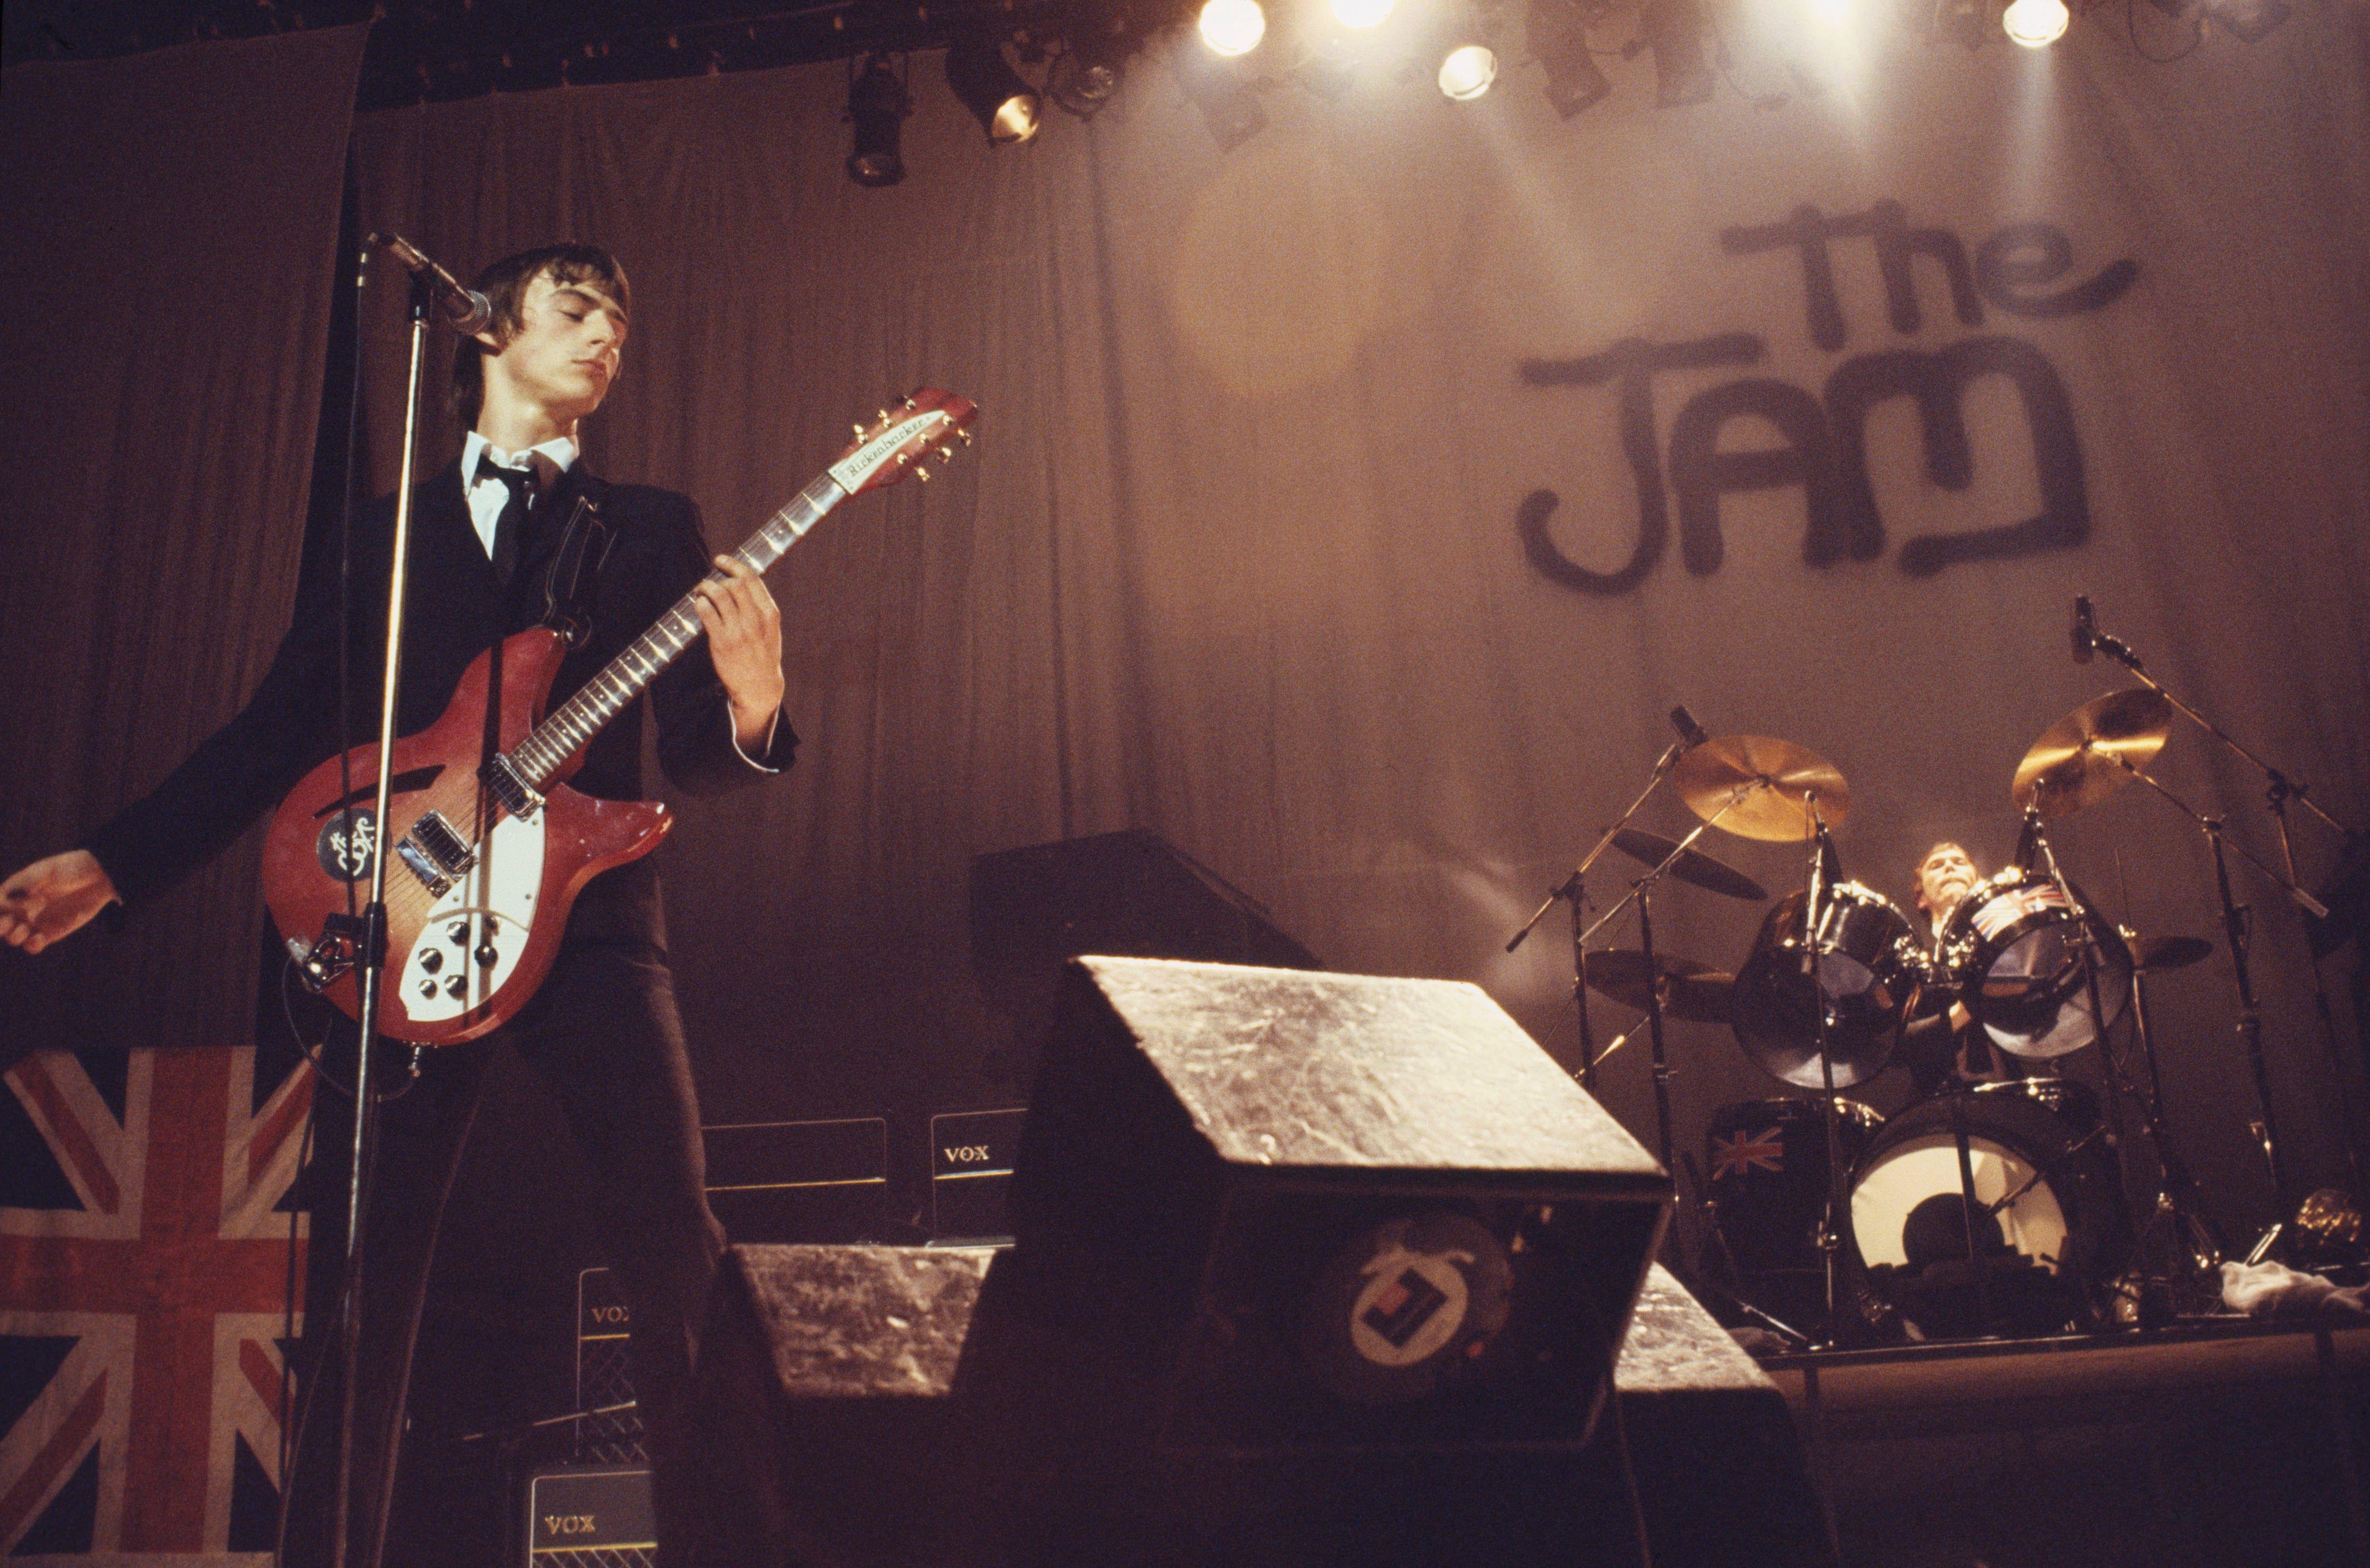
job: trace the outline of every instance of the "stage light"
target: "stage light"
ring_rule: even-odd
[[[1122,40],[1109,36],[1075,40],[1048,65],[1047,94],[1061,108],[1081,119],[1090,118],[1110,101],[1123,78]]]
[[[1025,142],[1034,137],[1041,123],[1041,101],[1037,92],[1013,70],[1005,58],[999,41],[976,38],[949,47],[944,66],[949,88],[981,122],[991,144],[1003,145]]]
[[[1206,0],[1200,12],[1199,29],[1206,46],[1222,56],[1237,56],[1248,52],[1260,44],[1266,31],[1266,17],[1257,0]]]
[[[1610,85],[1590,52],[1579,0],[1534,0],[1527,16],[1526,35],[1528,46],[1540,62],[1547,74],[1546,97],[1560,117],[1568,119],[1609,95]]]
[[[1444,95],[1455,101],[1470,101],[1485,95],[1494,82],[1498,67],[1494,52],[1480,44],[1467,44],[1452,49],[1444,57],[1438,72],[1438,86]]]
[[[1640,10],[1640,29],[1654,55],[1658,85],[1658,104],[1662,107],[1675,107],[1702,102],[1710,97],[1716,82],[1702,51],[1702,17],[1696,0],[1646,0]]]
[[[2002,14],[2002,28],[2012,41],[2028,48],[2044,47],[2063,36],[2071,18],[2064,0],[2012,0]]]
[[[869,188],[897,184],[905,175],[900,150],[902,121],[910,112],[911,105],[905,86],[883,56],[871,56],[860,73],[851,82],[846,113],[853,125],[852,150],[846,166],[851,179]]]
[[[1330,12],[1341,25],[1352,29],[1363,29],[1376,26],[1387,18],[1393,7],[1393,0],[1330,0]]]

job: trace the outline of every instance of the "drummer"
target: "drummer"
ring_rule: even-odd
[[[1953,999],[1946,1011],[1938,1004],[1946,990],[1936,986],[1925,990],[1903,1030],[1902,1056],[1921,1095],[1930,1095],[1955,1082],[1998,1082],[2011,1073],[1985,1030],[1976,1026],[1963,1003]],[[1916,866],[1914,905],[1928,918],[1927,974],[1939,979],[1948,976],[1949,963],[1942,950],[1942,937],[1953,912],[1983,879],[1968,851],[1955,841],[1944,841],[1927,849]]]

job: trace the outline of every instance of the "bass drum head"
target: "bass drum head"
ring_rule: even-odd
[[[2002,1084],[1928,1101],[1894,1116],[1874,1140],[1852,1184],[1851,1232],[1870,1285],[1922,1338],[2046,1334],[2089,1323],[2095,1315],[2094,1296],[2121,1255],[2126,1233],[2116,1173],[2092,1126],[2077,1129],[2031,1094]],[[1976,1245],[1972,1262],[1953,1118],[1963,1114],[1973,1180]]]
[[[1826,1207],[1829,1168],[1825,1126],[1816,1097],[1761,1100],[1721,1107],[1707,1127],[1712,1230],[1722,1285],[1738,1298],[1789,1324],[1806,1328],[1819,1323],[1825,1310],[1825,1270],[1818,1239]],[[1837,1144],[1847,1171],[1857,1166],[1884,1120],[1872,1107],[1837,1096]]]

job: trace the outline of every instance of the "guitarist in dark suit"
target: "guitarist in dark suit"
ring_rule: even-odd
[[[724,1238],[705,1200],[698,1114],[669,972],[656,872],[645,858],[595,877],[576,899],[549,979],[510,1023],[486,1038],[426,1053],[419,1081],[383,1108],[368,1229],[349,1561],[374,1564],[386,1528],[408,1368],[436,1232],[494,1041],[507,1040],[552,1086],[596,1183],[592,1207],[609,1261],[631,1304],[633,1375],[655,1461],[661,1537],[684,1500],[670,1470],[696,1328]],[[468,663],[504,636],[561,613],[587,633],[562,665],[550,699],[555,706],[707,576],[711,565],[695,505],[678,494],[600,481],[579,462],[578,425],[600,406],[618,372],[630,310],[627,280],[612,257],[592,246],[562,244],[498,261],[477,280],[496,311],[490,327],[456,346],[454,403],[468,434],[461,461],[417,487],[397,733],[413,734],[439,716]],[[132,909],[225,847],[338,744],[339,664],[347,669],[349,743],[375,738],[385,605],[362,586],[385,583],[394,513],[389,498],[357,524],[350,634],[339,647],[339,578],[335,542],[304,565],[293,624],[253,698],[156,789],[71,850],[29,865],[0,886],[0,939],[35,953],[116,902]],[[678,788],[706,794],[753,783],[788,764],[796,741],[779,710],[784,688],[778,612],[761,578],[740,561],[715,556],[722,579],[696,589],[704,637],[592,741],[572,787],[595,797],[641,799],[642,709],[653,715],[662,768]],[[342,1253],[351,1104],[325,1093],[309,1185],[315,1211],[303,1369],[323,1366]],[[339,1391],[319,1387],[289,1486],[289,1562],[327,1559]]]

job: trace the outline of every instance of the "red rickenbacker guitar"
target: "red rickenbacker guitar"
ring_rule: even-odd
[[[437,722],[394,743],[385,882],[388,946],[378,1026],[387,1037],[431,1047],[459,1043],[489,1032],[512,1016],[547,976],[574,898],[594,875],[650,853],[673,823],[663,803],[598,800],[565,787],[590,740],[703,632],[688,594],[553,714],[541,714],[566,647],[560,633],[542,627],[514,635],[473,661]],[[373,833],[368,789],[350,798],[334,756],[300,782],[276,812],[266,844],[262,880],[268,907],[307,982],[355,1017],[361,1005],[353,965],[356,926],[348,914],[366,898]],[[968,444],[976,406],[959,395],[924,387],[857,433],[856,442],[740,548],[737,556],[762,573],[844,498],[888,485],[951,452],[950,437]],[[353,751],[345,778],[375,779],[378,748]],[[489,724],[489,692],[499,700]]]

